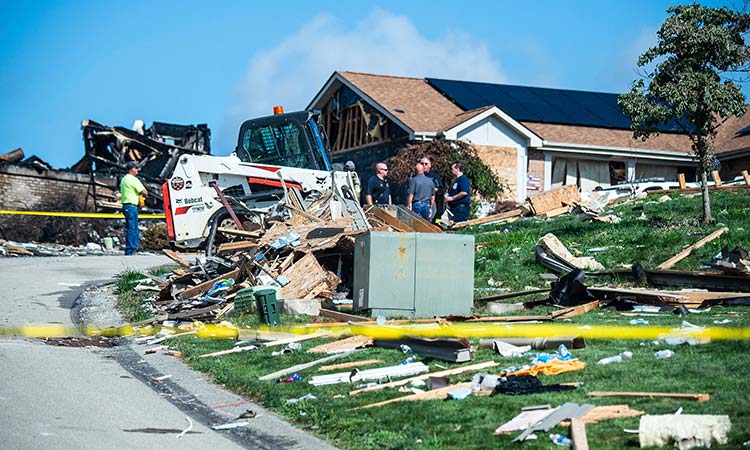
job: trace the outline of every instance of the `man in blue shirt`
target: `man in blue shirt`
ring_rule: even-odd
[[[389,184],[385,178],[388,173],[388,166],[383,162],[376,163],[376,174],[371,177],[368,181],[365,198],[367,205],[378,204],[391,204],[391,196]]]
[[[451,172],[456,178],[450,189],[446,194],[445,199],[452,214],[454,222],[463,222],[469,220],[470,204],[470,183],[468,177],[463,173],[464,169],[464,165],[460,162],[456,162],[451,165]]]

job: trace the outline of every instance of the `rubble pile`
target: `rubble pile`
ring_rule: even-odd
[[[165,254],[182,266],[167,276],[150,278],[150,286],[143,286],[138,289],[158,291],[146,304],[159,320],[206,319],[219,318],[235,308],[235,297],[241,289],[252,287],[262,287],[276,290],[278,298],[286,301],[339,299],[347,297],[352,285],[354,240],[356,236],[369,230],[399,232],[443,232],[404,207],[372,207],[364,213],[365,224],[353,217],[335,217],[335,207],[331,207],[331,196],[325,194],[305,211],[282,201],[279,205],[287,205],[288,214],[285,221],[278,216],[263,222],[265,227],[252,231],[236,228],[220,227],[210,255],[197,257],[194,263],[187,261],[175,252],[164,250]]]

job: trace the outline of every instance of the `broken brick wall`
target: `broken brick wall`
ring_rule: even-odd
[[[76,174],[61,170],[43,170],[21,165],[7,164],[0,167],[0,210],[27,211],[38,211],[93,212],[93,199],[88,193],[90,189],[90,175]],[[0,215],[0,238],[27,242],[34,241],[79,244],[87,238],[86,233],[80,231],[85,222],[95,222],[72,218],[19,215]],[[117,181],[113,178],[96,178],[99,183],[114,187]],[[111,227],[110,221],[102,221],[101,227]]]
[[[41,204],[47,209],[51,205],[58,204],[62,207],[72,199],[83,208],[82,211],[93,211],[93,198],[88,195],[90,188],[90,176],[85,174],[77,174],[60,170],[40,170],[19,165],[1,165],[0,170],[0,209],[9,210],[23,210],[38,211]],[[99,177],[96,181],[116,187],[116,179],[103,179]]]
[[[544,163],[545,161],[544,152],[538,150],[528,149],[528,176],[534,177],[538,179],[540,188],[537,190],[528,190],[527,194],[530,196],[543,192],[545,188],[544,183]]]
[[[478,155],[483,162],[493,170],[502,183],[506,184],[510,189],[502,194],[501,200],[515,200],[517,189],[517,165],[518,149],[514,147],[503,147],[483,145],[475,145]]]

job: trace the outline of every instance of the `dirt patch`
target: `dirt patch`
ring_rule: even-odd
[[[80,337],[67,337],[65,338],[47,338],[42,341],[48,345],[66,347],[78,347],[82,348],[87,347],[111,348],[119,344],[116,339],[111,339],[103,337],[92,338]]]

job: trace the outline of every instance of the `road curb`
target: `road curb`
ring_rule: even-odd
[[[260,406],[226,390],[212,383],[202,374],[193,370],[177,358],[157,353],[144,358],[142,354],[144,347],[136,344],[129,338],[119,338],[115,347],[103,350],[135,378],[141,381],[191,418],[209,427],[232,421],[242,413],[251,410],[256,416],[248,421],[248,426],[217,432],[237,444],[249,449],[277,450],[292,449],[337,449],[321,439],[305,432]],[[92,283],[86,286],[76,299],[71,310],[71,318],[77,326],[94,325],[98,326],[121,325],[124,321],[114,307],[115,301],[114,295],[105,289],[109,283]],[[92,318],[113,318],[112,311],[119,316],[120,323],[107,323],[87,321]],[[169,379],[158,381],[154,380],[164,375],[170,375]],[[108,310],[100,313],[93,310],[97,307]]]

